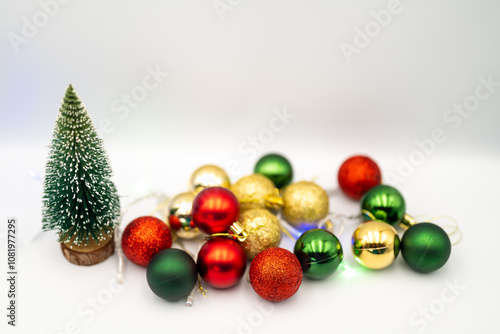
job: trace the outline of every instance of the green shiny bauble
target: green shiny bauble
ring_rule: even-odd
[[[293,171],[292,167],[290,163],[284,156],[277,154],[269,154],[260,158],[256,164],[254,169],[254,173],[263,175],[267,177],[274,183],[277,188],[281,188],[291,183],[293,176]]]
[[[406,207],[404,198],[398,190],[393,187],[386,185],[378,185],[369,190],[361,199],[361,209],[363,218],[365,221],[378,220],[388,223],[394,226],[400,222],[405,215]]]
[[[451,243],[449,237],[441,227],[431,223],[419,223],[410,227],[403,236],[401,244],[401,249],[402,255],[407,264],[413,269],[419,272],[425,273],[434,271],[440,268],[446,263],[450,256],[451,252]]]
[[[190,255],[179,249],[172,248],[161,251],[153,257],[148,266],[146,275],[148,284],[152,291],[158,296],[169,301],[175,301],[188,296],[197,282],[198,276],[196,264]]]
[[[339,266],[343,258],[343,252],[342,247],[338,239],[333,234],[326,230],[322,229],[314,229],[303,233],[296,243],[294,249],[294,253],[298,258],[303,270],[303,274],[308,277],[316,279],[322,279],[327,277],[333,273]]]

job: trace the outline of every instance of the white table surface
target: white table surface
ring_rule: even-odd
[[[22,26],[43,10],[38,1],[0,3],[2,42],[0,73],[0,164],[0,219],[1,249],[6,249],[4,239],[7,217],[18,217],[18,327],[6,326],[7,283],[1,278],[2,326],[10,333],[139,333],[167,332],[182,333],[297,333],[301,332],[442,333],[494,332],[498,326],[499,271],[496,254],[498,190],[500,183],[500,91],[499,4],[495,1],[400,1],[400,11],[348,62],[341,50],[342,42],[355,45],[356,31],[376,22],[372,13],[388,9],[389,1],[332,2],[328,1],[221,1],[232,8],[219,16],[211,0],[172,3],[119,1],[74,1],[59,5],[54,15],[16,50],[9,41],[9,32],[23,36]],[[44,167],[54,121],[66,87],[71,81],[104,139],[123,205],[154,190],[171,196],[186,190],[190,173],[205,163],[240,167],[230,174],[232,182],[251,172],[258,157],[269,152],[279,152],[290,158],[295,170],[295,180],[314,180],[326,189],[337,188],[336,175],[341,162],[352,154],[367,153],[379,163],[386,183],[396,185],[406,198],[408,212],[420,218],[446,214],[458,220],[464,239],[454,247],[449,262],[440,270],[426,276],[409,270],[400,256],[391,267],[378,272],[361,269],[350,252],[350,237],[357,224],[348,222],[340,239],[350,271],[340,270],[324,281],[304,280],[297,294],[285,302],[270,304],[259,297],[245,280],[227,291],[208,288],[209,299],[197,296],[193,307],[162,301],[148,289],[144,268],[126,263],[126,284],[119,288],[115,285],[116,255],[94,267],[78,267],[65,261],[53,232],[41,232],[41,202]],[[331,211],[356,214],[359,204],[338,194],[331,198]],[[136,216],[148,214],[157,204],[153,200],[134,207],[124,219],[123,227]],[[454,104],[473,103],[479,89],[478,106],[461,114],[453,110]],[[124,95],[136,95],[145,90],[144,100],[134,99],[128,108]],[[152,84],[154,70],[158,72],[155,88],[143,90],[145,80]],[[423,153],[417,142],[426,142],[432,152]],[[283,236],[282,247],[292,249],[293,243]],[[442,142],[428,143],[437,130]],[[277,113],[292,115],[284,121],[275,120]],[[396,184],[393,175],[406,174]],[[410,172],[403,170],[413,160]],[[495,82],[487,87],[483,80]]]

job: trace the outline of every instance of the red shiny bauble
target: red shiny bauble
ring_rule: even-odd
[[[130,261],[138,265],[144,266],[148,265],[152,257],[160,251],[171,247],[172,239],[170,231],[167,225],[159,219],[151,216],[144,216],[135,219],[130,223],[128,224],[123,233],[121,241],[122,248],[125,255]]]
[[[198,272],[206,283],[215,288],[228,288],[237,284],[244,275],[246,267],[246,256],[244,250],[235,240],[223,237],[217,237],[207,241],[201,248],[198,254],[197,263]]]
[[[288,250],[277,247],[266,249],[257,255],[252,261],[250,266],[249,275],[251,286],[258,295],[267,300],[276,302],[288,299],[296,293],[302,282],[303,273],[301,265],[296,256]]]
[[[176,231],[180,230],[182,227],[182,225],[178,217],[174,215],[169,215],[168,218],[169,224],[172,229]]]
[[[197,227],[202,231],[208,234],[221,233],[227,232],[232,224],[238,220],[240,209],[239,202],[233,193],[228,189],[221,187],[209,187],[201,191],[194,199],[192,207],[192,218],[195,225]]]
[[[342,164],[338,172],[338,182],[340,187],[345,194],[354,199],[358,200],[371,188],[381,183],[381,172],[377,164],[373,160],[366,156],[357,155],[349,158]]]

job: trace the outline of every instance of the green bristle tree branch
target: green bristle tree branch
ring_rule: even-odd
[[[84,106],[71,85],[67,89],[57,118],[47,163],[44,184],[43,209],[43,231],[56,230],[59,236],[59,242],[69,242],[73,245],[87,245],[92,238],[98,243],[105,238],[105,234],[111,235],[116,225],[120,211],[119,199],[115,185],[110,179],[112,172],[102,141],[99,137]]]

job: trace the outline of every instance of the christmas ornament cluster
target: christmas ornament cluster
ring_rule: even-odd
[[[188,190],[173,197],[168,204],[167,216],[162,219],[151,216],[137,217],[125,227],[118,245],[130,262],[146,268],[147,282],[153,293],[166,300],[173,301],[188,297],[201,279],[209,286],[219,289],[228,289],[239,283],[247,271],[251,286],[260,297],[273,302],[283,301],[293,296],[300,287],[304,276],[314,280],[325,279],[337,271],[343,260],[343,248],[337,236],[327,227],[331,211],[329,194],[316,183],[308,181],[293,182],[293,168],[289,160],[281,154],[267,154],[259,159],[255,165],[253,174],[243,177],[233,184],[224,170],[216,165],[204,165],[195,170],[191,176]],[[102,144],[83,105],[70,85],[67,91],[56,123],[46,171],[43,202],[44,230],[56,230],[66,258],[75,264],[90,265],[101,262],[113,252],[120,206],[115,187],[110,180],[111,172]],[[337,174],[338,186],[347,197],[360,202],[359,218],[363,221],[354,231],[351,241],[351,249],[356,260],[364,267],[374,270],[386,268],[394,262],[400,252],[408,266],[418,272],[431,272],[440,268],[447,262],[451,252],[451,243],[448,235],[441,227],[429,222],[416,223],[414,218],[406,213],[406,204],[402,195],[396,188],[382,183],[382,175],[377,163],[367,156],[358,155],[349,158],[340,167]],[[287,224],[300,233],[292,252],[280,247],[281,238]],[[185,250],[171,247],[175,242],[183,239],[201,241],[197,254],[190,254]],[[406,229],[401,240],[397,228]]]
[[[329,197],[326,191],[313,182],[303,181],[293,183],[293,171],[290,163],[283,155],[269,154],[264,156],[257,162],[253,174],[243,177],[232,185],[223,169],[213,165],[206,165],[197,169],[191,176],[190,191],[174,196],[169,206],[166,226],[179,238],[191,239],[200,235],[207,236],[196,257],[196,269],[190,256],[184,252],[184,266],[179,262],[179,250],[169,249],[171,236],[151,238],[151,233],[156,225],[148,232],[137,230],[137,222],[143,219],[145,227],[158,219],[153,217],[142,217],[135,220],[126,227],[122,240],[122,248],[129,259],[136,264],[147,266],[147,281],[152,291],[159,296],[169,300],[186,297],[197,283],[197,274],[211,287],[222,289],[231,288],[242,280],[250,260],[249,280],[254,291],[263,298],[275,302],[286,300],[295,294],[302,282],[303,276],[313,279],[324,279],[333,274],[341,265],[343,258],[343,249],[339,240],[331,231],[319,227],[329,214]],[[437,225],[429,223],[416,224],[412,218],[405,213],[406,204],[400,192],[393,187],[381,184],[381,173],[377,164],[367,156],[354,156],[343,163],[338,172],[338,181],[342,190],[347,196],[360,201],[360,216],[364,221],[355,230],[352,237],[352,251],[357,261],[364,267],[375,270],[382,269],[392,264],[401,250],[404,259],[415,271],[428,272],[439,269],[449,259],[451,247],[448,235]],[[285,221],[300,233],[292,252],[279,247],[283,228],[277,215],[282,215]],[[154,262],[148,264],[137,260],[149,257],[152,252],[159,252]],[[408,229],[401,241],[395,227],[399,224]],[[130,230],[137,231],[131,242]]]

